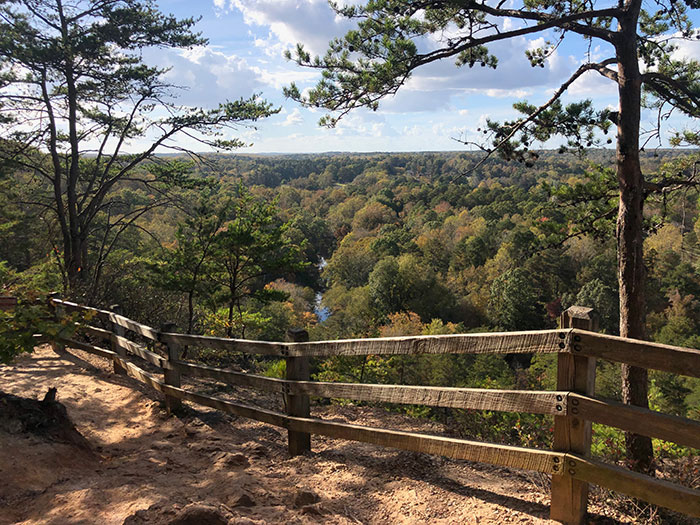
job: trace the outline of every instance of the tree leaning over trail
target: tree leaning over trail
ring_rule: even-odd
[[[458,65],[497,67],[497,58],[488,51],[487,44],[532,35],[554,37],[542,47],[525,51],[532,67],[545,67],[545,61],[567,37],[601,45],[608,56],[597,62],[588,53],[583,64],[557,89],[549,101],[538,107],[522,102],[514,106],[523,116],[505,123],[489,122],[484,130],[485,141],[479,145],[488,155],[497,152],[507,158],[530,164],[538,157],[529,144],[544,141],[555,135],[565,135],[569,145],[580,150],[599,144],[597,129],[606,133],[611,125],[617,125],[617,176],[619,184],[619,206],[617,223],[618,271],[620,302],[620,336],[645,339],[645,270],[643,260],[643,205],[646,188],[639,161],[641,109],[647,107],[657,110],[660,123],[674,110],[691,117],[700,117],[699,62],[674,57],[677,41],[697,38],[687,11],[700,7],[698,0],[659,0],[642,6],[642,0],[622,0],[618,2],[525,0],[516,8],[508,8],[505,1],[443,0],[374,0],[358,5],[334,8],[338,14],[358,21],[358,28],[331,42],[324,57],[313,57],[299,44],[294,58],[299,64],[322,70],[323,78],[307,95],[292,84],[285,94],[307,106],[320,107],[336,113],[322,118],[322,124],[333,125],[345,114],[358,107],[377,109],[380,99],[395,94],[417,68],[444,59],[455,59]],[[564,107],[560,99],[572,84],[589,71],[598,73],[618,86],[619,111],[595,110],[589,100]],[[624,365],[623,370],[623,401],[647,407],[647,370]],[[650,470],[653,457],[649,438],[627,435],[628,454],[640,470]],[[660,137],[658,129],[651,136]],[[686,137],[696,137],[691,131]]]
[[[153,0],[78,0],[68,3],[61,0],[15,0],[0,3],[0,131],[4,139],[0,160],[11,160],[43,182],[43,189],[27,203],[55,216],[62,243],[62,269],[68,289],[74,294],[90,285],[86,281],[99,278],[97,259],[113,246],[117,236],[149,210],[168,202],[167,188],[187,181],[188,175],[181,162],[168,163],[155,152],[189,153],[174,140],[184,136],[202,145],[227,150],[245,145],[240,139],[224,140],[220,131],[263,118],[277,111],[256,96],[223,103],[212,109],[181,106],[173,102],[178,88],[165,80],[166,69],[148,66],[141,58],[144,48],[181,49],[206,44],[206,40],[192,30],[196,20],[174,18],[158,11]],[[153,199],[126,211],[123,200],[114,195],[119,182],[142,186]]]

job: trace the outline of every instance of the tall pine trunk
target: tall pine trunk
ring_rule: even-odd
[[[74,228],[71,227],[68,235],[64,237],[64,261],[65,269],[69,286],[69,292],[72,296],[84,292],[84,276],[89,275],[85,270],[86,259],[85,261],[87,243],[82,240],[80,234],[73,234]]]
[[[645,270],[643,256],[643,222],[644,180],[639,161],[639,141],[641,106],[641,76],[638,63],[636,33],[640,2],[630,2],[637,5],[636,9],[631,5],[626,17],[620,20],[619,38],[617,43],[619,96],[619,105],[617,148],[617,171],[620,193],[616,233],[617,244],[620,309],[620,336],[644,340],[646,334],[645,326],[646,312]],[[626,365],[622,366],[622,395],[625,403],[648,408],[647,369]],[[647,472],[651,470],[653,454],[650,438],[628,433],[626,437],[627,454],[636,469]]]
[[[69,23],[64,12],[62,0],[56,0],[56,5],[61,34],[65,64],[62,73],[65,77],[66,95],[66,100],[68,112],[68,136],[70,147],[66,187],[66,198],[68,217],[68,227],[69,239],[64,239],[64,244],[70,244],[70,255],[66,261],[66,268],[71,294],[85,293],[85,289],[83,276],[89,275],[85,268],[87,260],[87,242],[81,227],[77,189],[80,172],[80,142],[78,134],[78,92],[71,37],[69,27]]]

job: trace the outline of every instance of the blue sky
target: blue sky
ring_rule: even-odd
[[[490,48],[499,58],[498,70],[457,68],[452,60],[436,63],[418,71],[396,97],[385,100],[377,112],[357,111],[344,118],[335,129],[320,128],[317,121],[323,113],[302,108],[282,95],[282,87],[294,81],[302,88],[312,86],[319,73],[296,66],[283,58],[283,52],[301,42],[312,52],[323,53],[329,40],[346,32],[351,26],[347,20],[337,18],[325,0],[161,0],[160,10],[182,17],[202,17],[196,28],[210,41],[207,46],[185,51],[150,51],[144,54],[149,63],[172,67],[168,77],[173,83],[189,87],[181,95],[180,102],[189,105],[210,106],[216,102],[257,93],[281,108],[281,113],[259,123],[256,129],[240,129],[237,136],[255,145],[242,151],[253,152],[393,151],[465,150],[454,138],[476,139],[476,130],[486,117],[500,119],[513,118],[512,103],[523,98],[541,104],[586,59],[587,47],[580,42],[566,42],[547,62],[545,68],[531,68],[524,55],[524,49],[537,46],[539,35],[501,43]],[[616,90],[613,84],[595,72],[574,83],[566,100],[593,99],[599,107],[616,106]],[[685,43],[679,52],[686,56],[700,57],[700,44]],[[590,51],[594,59],[606,58],[605,50],[594,46]],[[653,115],[647,114],[642,127],[652,127]]]

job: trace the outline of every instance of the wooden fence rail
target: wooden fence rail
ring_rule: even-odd
[[[0,311],[7,311],[12,312],[17,306],[18,300],[16,297],[8,296],[0,296]]]
[[[700,491],[640,474],[590,458],[590,423],[594,422],[700,449],[700,422],[598,398],[594,396],[595,359],[606,359],[700,378],[700,352],[696,350],[597,334],[594,313],[589,309],[573,307],[564,313],[560,330],[308,342],[305,332],[292,333],[288,342],[263,342],[177,334],[171,325],[157,330],[111,311],[95,309],[52,298],[56,311],[83,311],[106,322],[110,330],[80,323],[80,332],[111,344],[110,350],[72,338],[58,342],[112,360],[116,372],[125,373],[163,393],[169,410],[176,410],[183,400],[288,429],[291,455],[310,450],[310,435],[314,434],[552,474],[551,518],[564,523],[584,524],[589,482],[695,517],[700,517]],[[463,353],[539,353],[558,353],[558,391],[532,391],[319,382],[308,380],[308,357],[343,355],[377,355]],[[534,413],[555,416],[554,451],[509,446],[325,421],[309,416],[309,396],[453,408]],[[183,361],[180,356],[182,346],[197,346],[287,358],[287,378],[271,378]],[[181,376],[191,376],[285,395],[286,414],[189,391],[180,387]],[[129,361],[131,354],[160,369],[161,378]],[[151,341],[146,347],[127,338],[125,330]],[[163,353],[154,352],[159,344]]]

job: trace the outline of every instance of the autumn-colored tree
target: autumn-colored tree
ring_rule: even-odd
[[[696,37],[687,9],[700,7],[696,0],[660,0],[645,5],[641,0],[622,0],[618,2],[527,0],[515,7],[499,2],[464,0],[376,0],[341,6],[332,4],[338,15],[357,20],[357,28],[330,43],[327,54],[314,58],[299,44],[293,57],[299,64],[321,70],[323,77],[316,87],[303,94],[294,84],[285,93],[305,105],[333,111],[322,119],[323,124],[334,125],[339,118],[358,107],[377,109],[382,98],[396,94],[416,69],[441,60],[453,59],[458,66],[497,67],[498,59],[486,47],[492,43],[533,35],[547,37],[544,46],[524,51],[533,67],[544,67],[547,59],[565,39],[588,43],[588,49],[599,44],[604,53],[599,61],[587,52],[577,70],[553,92],[552,97],[539,107],[523,102],[514,105],[524,116],[504,123],[489,121],[484,131],[485,141],[478,144],[488,155],[497,151],[507,158],[531,165],[540,154],[530,149],[537,142],[544,142],[556,135],[565,136],[570,146],[580,150],[600,143],[597,129],[606,134],[612,125],[617,129],[616,167],[619,192],[617,233],[620,310],[620,336],[645,339],[646,294],[643,255],[643,203],[647,189],[640,164],[640,118],[643,105],[658,109],[660,122],[670,111],[700,117],[700,62],[674,56],[677,41]],[[595,109],[591,101],[562,105],[561,98],[575,81],[591,71],[614,83],[619,91],[619,109]],[[626,403],[648,407],[646,369],[624,365],[623,370],[623,396]],[[628,453],[642,471],[651,469],[652,451],[650,439],[630,434],[627,438]],[[689,133],[678,140],[697,140],[697,134]]]

